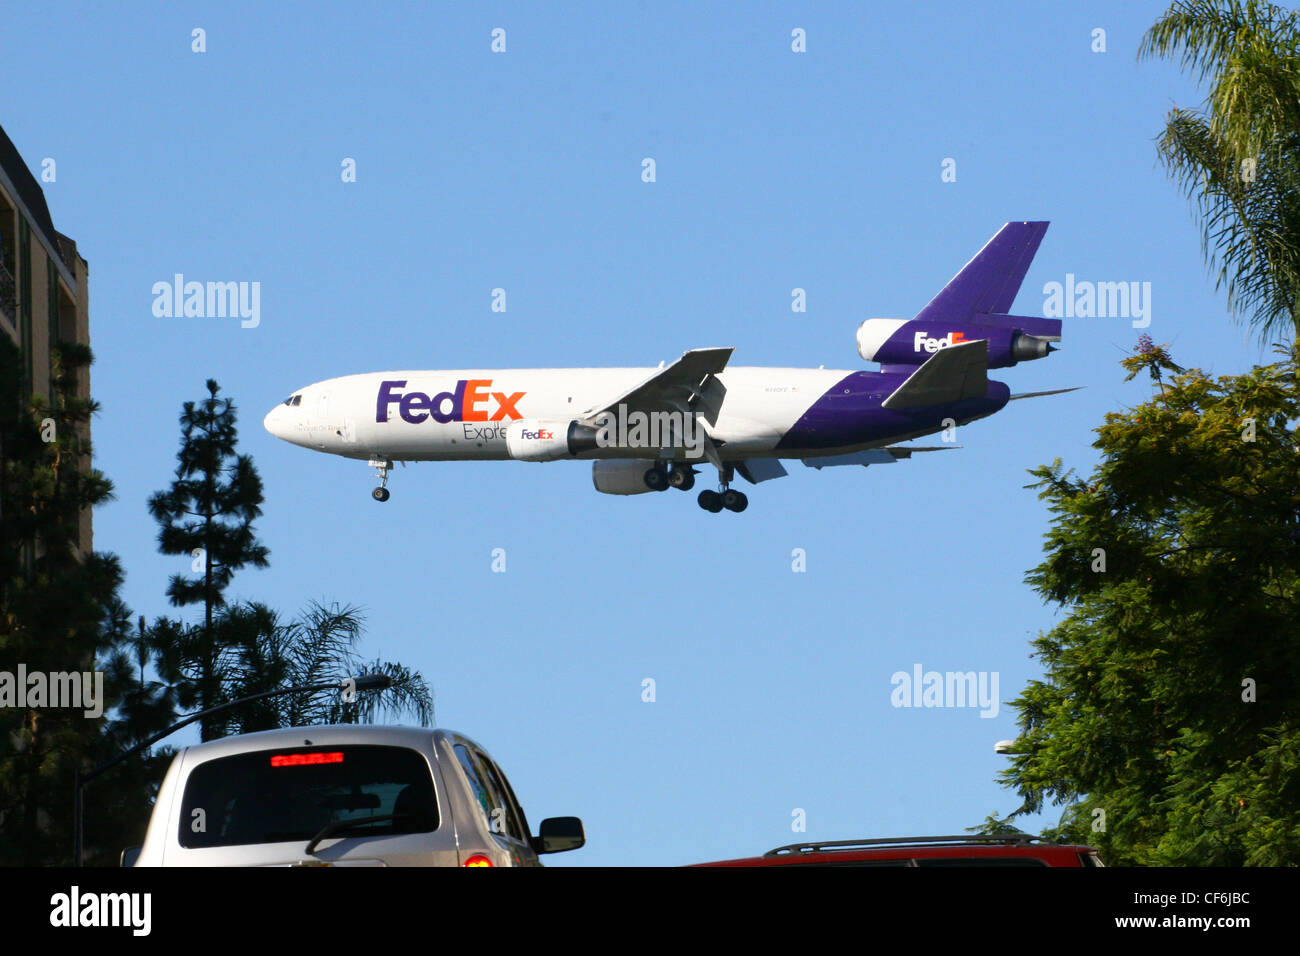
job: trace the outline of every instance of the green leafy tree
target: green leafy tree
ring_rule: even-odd
[[[267,567],[268,550],[255,539],[252,522],[261,515],[262,482],[250,456],[237,454],[236,410],[231,400],[219,397],[219,385],[210,378],[206,384],[209,396],[200,403],[185,402],[180,419],[182,439],[174,481],[169,490],[156,493],[149,500],[149,511],[160,526],[158,540],[161,553],[191,557],[193,575],[177,574],[171,578],[167,593],[174,607],[202,604],[205,618],[201,629],[168,623],[166,634],[158,634],[155,645],[164,637],[172,638],[182,674],[192,682],[193,694],[181,692],[179,698],[204,710],[221,702],[230,644],[214,626],[214,617],[225,605],[225,593],[236,571],[246,566]],[[226,723],[220,716],[201,720],[201,737],[206,741],[222,735]]]
[[[1068,805],[1054,836],[1099,846],[1110,864],[1275,865],[1300,863],[1300,470],[1296,423],[1300,415],[1300,351],[1293,345],[1279,362],[1218,379],[1174,365],[1166,350],[1147,341],[1124,364],[1132,377],[1147,371],[1161,384],[1151,399],[1128,411],[1109,414],[1097,432],[1100,463],[1087,479],[1076,478],[1059,463],[1035,470],[1036,486],[1054,515],[1042,563],[1026,576],[1033,588],[1065,611],[1062,621],[1034,642],[1045,671],[1014,703],[1021,724],[1016,750],[1001,778],[1024,798],[1015,815],[1041,810],[1046,803]]]
[[[1003,818],[995,812],[989,814],[982,823],[976,826],[966,828],[966,831],[981,836],[1013,835],[1018,836],[1026,835],[1025,831],[1014,825],[1011,821],[1014,817]]]
[[[127,610],[117,596],[123,573],[115,555],[85,550],[81,521],[87,509],[111,498],[111,483],[90,465],[89,421],[99,406],[80,394],[79,379],[93,359],[87,346],[65,343],[52,351],[50,395],[29,397],[21,353],[8,337],[0,335],[0,560],[0,669],[15,679],[18,666],[43,674],[96,672],[116,651]],[[111,666],[105,672],[102,716],[86,717],[87,708],[51,707],[52,699],[19,707],[15,699],[0,707],[0,863],[29,866],[71,862],[74,774],[116,753],[110,711],[119,703],[123,688]],[[147,815],[147,781],[136,765],[120,768],[97,785],[100,801],[87,806],[86,820],[103,834],[118,834]],[[91,860],[106,863],[122,846],[92,846]],[[134,814],[118,812],[134,800]]]
[[[1160,159],[1184,193],[1194,201],[1202,220],[1202,240],[1206,258],[1219,286],[1226,286],[1229,309],[1255,326],[1264,339],[1284,333],[1293,337],[1300,325],[1297,303],[1300,296],[1300,13],[1259,0],[1179,0],[1145,34],[1138,56],[1173,59],[1210,88],[1204,110],[1172,108],[1157,143]]]

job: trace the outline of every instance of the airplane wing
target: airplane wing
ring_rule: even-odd
[[[882,407],[888,409],[904,409],[984,396],[987,392],[988,341],[980,339],[942,348],[932,356],[882,402]]]
[[[730,348],[690,349],[673,363],[657,370],[643,381],[609,401],[586,410],[582,417],[588,420],[605,412],[614,412],[623,404],[629,413],[635,411],[647,412],[678,411],[684,413],[698,412],[711,425],[715,425],[726,390],[715,376],[724,369],[734,349]]]
[[[847,454],[801,459],[804,465],[817,469],[829,467],[855,465],[868,466],[874,464],[894,463],[898,460],[910,458],[912,453],[952,450],[962,447],[955,445],[944,446],[892,446]]]

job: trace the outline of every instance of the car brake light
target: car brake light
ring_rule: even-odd
[[[489,858],[480,854],[476,854],[467,859],[462,866],[467,867],[492,867],[493,865]]]
[[[343,752],[319,752],[315,753],[279,754],[270,756],[270,767],[279,767],[343,763],[344,757]]]

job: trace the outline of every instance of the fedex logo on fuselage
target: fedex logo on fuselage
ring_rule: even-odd
[[[914,352],[919,352],[923,350],[928,353],[933,353],[942,348],[967,341],[964,333],[954,331],[941,338],[932,338],[924,331],[917,331],[914,335]]]
[[[461,422],[483,422],[521,419],[522,415],[515,406],[526,392],[505,393],[488,391],[492,383],[492,379],[482,380],[459,380],[453,391],[445,391],[432,396],[419,391],[400,392],[407,384],[406,380],[385,380],[380,383],[376,407],[376,423],[388,422],[390,405],[397,404],[401,420],[410,424],[419,424],[431,418],[438,423]],[[489,416],[489,410],[494,402],[495,407]]]

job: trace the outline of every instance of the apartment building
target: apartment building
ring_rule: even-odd
[[[0,126],[0,329],[21,349],[28,395],[49,395],[52,349],[62,342],[89,343],[87,263],[78,253],[75,241],[54,229],[42,186],[4,130]],[[83,552],[93,548],[90,510],[82,515],[79,544]],[[89,396],[89,373],[84,371],[77,385],[82,396]]]

